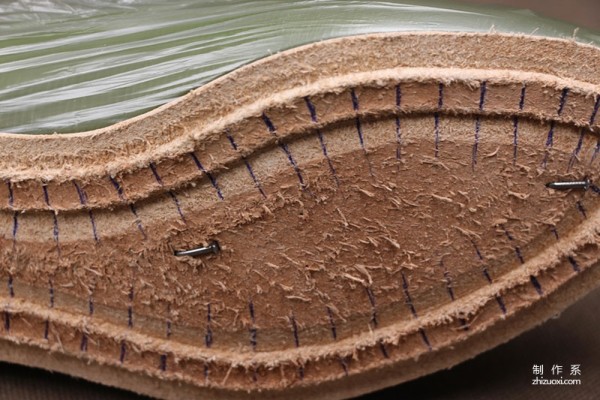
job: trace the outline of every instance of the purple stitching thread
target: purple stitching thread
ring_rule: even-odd
[[[580,134],[578,142],[575,149],[574,150],[568,164],[567,171],[568,172],[570,171],[578,157],[580,151],[582,147],[584,136],[584,132],[583,128],[581,129],[580,130]]]
[[[10,298],[14,298],[14,292],[13,277],[14,276],[10,275],[8,277],[8,284],[7,282],[9,294]]]
[[[57,247],[57,251],[59,258],[61,254],[61,252],[59,240],[59,233],[57,216],[55,211],[51,209],[51,211],[53,218],[53,237]],[[51,208],[51,207],[48,190],[46,184],[42,185],[42,186],[45,202],[48,207]]]
[[[540,297],[543,293],[543,291],[541,285],[535,276],[531,275],[530,276],[530,280],[536,291]]]
[[[292,312],[289,318],[293,333],[295,346],[297,348],[301,347],[300,346],[299,337],[297,324],[294,316]],[[300,380],[304,380],[304,368],[301,364],[298,367],[298,372]]]
[[[80,346],[80,351],[83,352],[87,352],[88,339],[86,334],[84,333],[82,333],[82,338]]]
[[[255,326],[255,320],[254,305],[251,299],[249,302],[249,311],[251,319],[251,324],[252,324],[249,330],[250,334],[250,343],[252,347],[253,351],[256,351],[257,343],[257,330]]]
[[[147,236],[142,224],[141,220],[138,215],[134,204],[130,202],[129,206],[130,210],[133,214],[135,218],[136,225],[138,229],[142,235],[143,239],[147,239]],[[126,199],[122,187],[114,177],[110,176],[109,177],[110,180],[117,192],[118,196],[121,201],[126,201]]]
[[[207,305],[207,324],[205,338],[205,347],[210,348],[212,344],[213,340],[213,336],[211,326],[211,306],[209,302]]]
[[[133,327],[133,305],[134,295],[134,291],[133,284],[130,288],[130,290],[129,295],[128,295],[130,303],[128,307],[128,327],[131,328]]]
[[[51,280],[49,280],[49,306],[50,308],[54,308],[55,297],[54,296],[54,290],[53,285]]]
[[[521,89],[521,91],[519,103],[519,111],[523,111],[525,103],[526,93],[526,85],[524,84]]]
[[[489,284],[490,284],[494,283],[484,263],[484,259],[482,254],[479,249],[475,241],[471,240],[471,244],[472,243],[474,247],[478,258],[482,263],[483,267],[482,270],[485,277]],[[497,294],[495,298],[503,314],[506,314],[506,307],[501,295]]]
[[[10,181],[6,181],[7,186],[8,190],[8,199],[9,207],[11,207],[11,209],[14,205],[14,196],[11,182]]]
[[[587,214],[585,209],[583,205],[580,201],[576,201],[578,202],[576,204],[579,211],[586,220],[587,218]]]
[[[187,223],[186,219],[183,213],[181,208],[180,203],[177,197],[173,191],[170,190],[167,192],[172,199],[174,203],[176,206],[178,213],[180,216],[180,217],[184,223]]]
[[[125,340],[122,340],[121,343],[119,359],[120,363],[123,364],[126,354],[126,349]]]
[[[413,303],[409,292],[408,283],[403,271],[401,271],[402,283],[403,290],[405,301],[411,312],[411,313],[416,320],[418,317],[416,310]],[[432,351],[432,347],[427,336],[425,331],[423,328],[419,328],[419,332],[421,336],[424,343],[428,349],[428,351]]]
[[[399,113],[401,108],[401,101],[402,97],[401,88],[400,84],[396,84],[396,115],[395,119],[396,127],[396,142],[397,140],[396,159],[401,161],[401,149],[402,145],[401,130],[401,121]]]
[[[594,192],[599,195],[600,195],[600,188],[597,186],[593,184],[591,184],[590,187],[592,190]]]
[[[72,181],[77,191],[80,201],[81,205],[86,206],[87,202],[87,195],[84,190],[80,187],[76,181]],[[93,235],[95,242],[98,242],[99,240],[97,233],[95,221],[92,210],[90,209],[89,208],[88,212],[92,228]]]
[[[165,372],[167,368],[167,355],[163,353],[160,357],[159,368],[162,372]],[[170,319],[167,319],[166,324],[166,335],[167,339],[169,339],[172,333],[171,327],[171,323]]]
[[[13,247],[13,251],[15,251],[16,247],[17,238],[18,224],[18,212],[16,211],[14,211],[13,216],[13,227],[12,231]]]
[[[434,112],[434,118],[435,148],[435,158],[438,158],[439,154],[439,141],[440,133],[439,126],[440,116],[439,111],[443,106],[443,96],[444,84],[439,82],[438,91],[438,102],[437,106],[438,112]]]
[[[374,328],[377,328],[378,324],[377,317],[376,304],[374,295],[371,288],[370,287],[366,287],[366,291],[371,305],[371,323],[373,324]]]
[[[92,295],[91,294],[88,300],[88,305],[89,315],[92,316],[93,316],[94,312],[94,304]]]
[[[520,249],[518,246],[514,246],[515,252],[521,264],[524,264],[525,262]],[[503,230],[504,230],[505,234],[509,240],[509,241],[513,242],[515,240],[514,239],[507,229],[506,229],[504,225],[500,225]]]
[[[568,255],[568,259],[570,263],[572,266],[573,270],[577,273],[581,272],[578,264],[574,258],[575,257],[569,256]]]
[[[546,143],[546,148],[544,158],[542,163],[542,167],[545,169],[546,168],[550,150],[553,146],[553,138],[555,126],[555,121],[552,121],[550,127],[547,138]]]
[[[550,229],[551,231],[554,235],[557,241],[558,239],[559,241],[559,235],[557,230],[555,226],[551,226]]]
[[[325,306],[327,311],[330,324],[332,336],[333,340],[337,340],[337,331],[333,316],[333,314],[331,309],[329,306]]]
[[[244,162],[247,169],[256,187],[264,198],[266,198],[266,195],[262,188],[260,183],[255,175],[253,170],[250,164],[244,155],[242,155],[241,158]],[[238,151],[238,147],[236,143],[231,135],[227,130],[226,132],[226,136],[230,142],[234,151]]]
[[[403,290],[406,303],[415,319],[419,317],[418,316],[415,308],[412,301],[410,294],[408,290],[408,283],[405,276],[403,272],[401,270],[402,284]]]
[[[306,189],[306,186],[300,170],[289,149],[286,143],[282,142],[278,142],[279,146],[286,155],[290,163],[297,175],[302,189]],[[263,112],[262,118],[269,132],[278,140],[276,129],[271,121],[267,115]]]
[[[43,336],[44,340],[48,340],[49,334],[49,321],[50,320],[46,319],[45,324],[44,332]]]
[[[9,311],[5,310],[4,313],[4,327],[6,332],[10,332],[10,315]]]
[[[595,121],[596,116],[600,107],[600,95],[596,95],[596,99],[592,113],[590,117],[589,124],[589,125],[593,125]]]
[[[51,280],[49,280],[49,308],[54,308],[54,292],[53,285]],[[44,340],[48,340],[49,334],[49,319],[46,319],[45,324],[43,336]]]
[[[513,134],[513,165],[515,165],[517,161],[518,151],[518,128],[519,120],[517,116],[513,117],[513,127],[514,125]]]
[[[557,115],[560,116],[562,113],[564,109],[565,103],[566,105],[567,97],[569,92],[569,88],[564,88],[562,91],[559,103],[559,106],[557,111]]]
[[[331,160],[329,157],[323,135],[320,129],[317,129],[316,132],[323,154],[327,161],[331,172],[337,185],[339,186],[339,181],[335,169]],[[318,123],[318,120],[315,106],[310,100],[310,99],[307,95],[304,99],[310,114],[312,122],[316,124]]]
[[[147,235],[143,226],[141,220],[138,215],[137,211],[134,204],[130,202],[129,207],[135,218],[136,225],[138,229],[142,235],[143,239],[147,239]]]
[[[539,295],[543,295],[543,291],[541,285],[537,279],[534,275],[530,275],[530,280],[536,291]],[[520,249],[518,246],[514,246],[517,257],[522,265],[523,264],[526,263],[525,262]],[[504,231],[507,237],[511,242],[515,240],[514,239],[510,233],[508,231],[502,223],[500,226]]]
[[[171,197],[183,222],[187,224],[186,219],[183,213],[178,199],[174,192],[171,190],[167,190],[168,195]],[[156,180],[162,188],[164,186],[163,182],[156,168],[155,164],[151,162],[149,166]]]
[[[364,140],[361,123],[359,116],[357,115],[355,119],[357,132],[358,133],[359,141],[360,144],[362,149],[366,152],[364,144]],[[359,101],[354,88],[352,88],[351,91],[351,96],[353,108],[353,109],[357,114],[359,111]]]
[[[340,356],[339,358],[341,366],[342,366],[345,376],[348,376],[348,366],[347,362],[345,358]]]
[[[477,163],[477,156],[481,123],[481,116],[477,115],[475,123],[475,141],[473,146],[472,157],[472,169],[474,170]],[[479,111],[483,111],[487,89],[487,82],[483,81],[481,84],[480,92],[479,107]]]
[[[118,196],[121,201],[125,201],[125,198],[124,193],[122,187],[117,181],[115,178],[109,175],[109,179],[113,185],[117,192]]]
[[[441,262],[440,260],[440,266],[443,270],[443,274],[446,285],[447,291],[451,300],[451,301],[455,301],[454,291],[453,291],[451,279],[449,273],[442,260]]]
[[[208,177],[214,189],[216,190],[218,198],[221,200],[224,200],[221,190],[215,178],[211,173],[206,170],[199,160],[195,153],[193,151],[189,153],[198,169]]]
[[[479,107],[479,111],[483,111],[484,108],[485,98],[487,91],[487,81],[482,81],[480,87],[480,94]]]
[[[513,165],[515,165],[517,160],[518,150],[518,133],[519,119],[516,115],[513,118],[513,127],[514,125],[513,134]],[[526,90],[526,85],[522,85],[519,103],[519,111],[523,111],[524,107]]]
[[[298,348],[300,347],[298,331],[297,324],[294,316],[293,313],[292,313],[289,318],[290,318],[290,323],[292,327],[293,335],[294,339],[295,347]]]
[[[456,301],[455,300],[455,295],[452,286],[452,281],[449,272],[443,262],[443,260],[440,260],[440,266],[441,266],[443,270],[443,274],[446,284],[447,291],[449,295],[452,302]],[[468,325],[465,319],[463,318],[459,318],[459,321],[463,330],[469,330]]]
[[[384,343],[382,341],[377,342],[379,343],[380,351],[381,351],[384,358],[389,358],[389,355]]]

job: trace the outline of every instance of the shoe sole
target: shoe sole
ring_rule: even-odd
[[[0,188],[2,229],[0,263],[6,290],[1,295],[3,327],[0,331],[0,359],[62,372],[160,398],[207,396],[214,398],[344,398],[386,387],[449,367],[504,342],[556,314],[598,285],[600,197],[599,158],[600,51],[595,47],[564,40],[500,34],[406,33],[357,36],[325,41],[286,51],[236,70],[152,112],[97,131],[64,135],[0,135],[0,168],[7,183]],[[589,190],[555,191],[544,186],[550,181],[590,179]],[[177,257],[174,253],[214,242],[219,241],[220,253],[197,257]]]

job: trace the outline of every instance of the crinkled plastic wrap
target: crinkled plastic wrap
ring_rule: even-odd
[[[152,109],[244,64],[276,52],[303,44],[335,37],[376,32],[403,31],[486,31],[517,32],[546,36],[573,37],[574,26],[537,17],[528,11],[508,10],[464,6],[457,8],[444,3],[416,3],[353,1],[207,1],[131,0],[109,1],[77,0],[21,0],[0,4],[0,131],[18,133],[78,132],[106,126]],[[581,30],[577,34],[577,41],[600,43],[600,36]]]

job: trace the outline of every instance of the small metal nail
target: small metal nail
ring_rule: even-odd
[[[589,179],[586,179],[582,181],[564,181],[550,182],[546,184],[546,187],[557,190],[562,190],[579,189],[588,190],[591,183]]]
[[[193,256],[191,257],[209,254],[216,254],[220,251],[220,247],[218,241],[212,241],[208,246],[204,247],[200,247],[188,250],[175,251],[175,256]]]

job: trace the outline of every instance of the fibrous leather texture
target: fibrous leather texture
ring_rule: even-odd
[[[3,320],[0,336],[1,359],[49,368],[158,397],[171,398],[206,395],[218,398],[281,397],[339,398],[363,393],[445,368],[503,342],[550,317],[596,286],[599,260],[599,205],[600,50],[573,41],[498,34],[405,33],[358,36],[326,41],[283,52],[243,67],[157,110],[98,131],[65,135],[0,135],[0,170],[6,184],[0,187],[0,272],[6,288],[0,292]],[[220,243],[219,253],[200,257],[177,257],[174,253],[214,242]],[[547,182],[589,179],[588,190],[555,191],[546,187]]]

